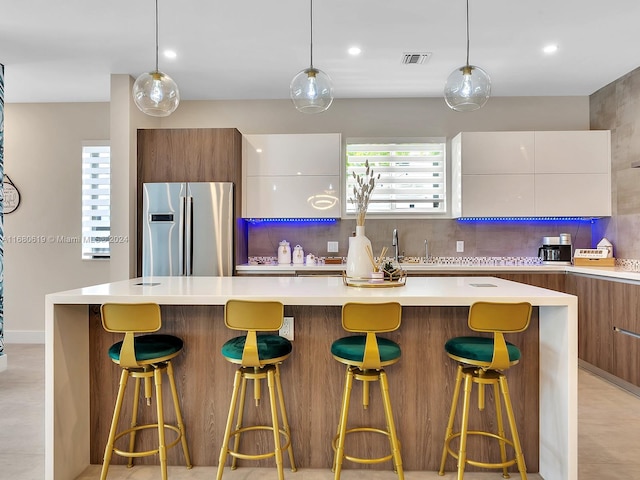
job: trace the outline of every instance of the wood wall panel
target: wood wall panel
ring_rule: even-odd
[[[137,272],[141,274],[142,210],[142,184],[146,182],[234,182],[235,200],[234,207],[236,220],[234,258],[235,264],[246,263],[248,244],[246,223],[241,219],[242,179],[242,135],[236,128],[216,128],[214,129],[139,129],[137,139],[138,150],[137,167],[138,259]]]
[[[398,363],[387,368],[392,402],[406,470],[437,470],[450,406],[456,364],[444,354],[443,345],[448,338],[471,333],[467,326],[468,307],[404,307],[402,324],[399,330],[387,335],[401,344],[403,356]],[[341,328],[339,307],[288,307],[284,313],[295,317],[295,337],[293,353],[282,366],[282,381],[289,413],[296,461],[300,467],[330,469],[333,455],[331,441],[336,431],[345,372],[345,367],[330,356],[331,341],[347,334]],[[234,334],[224,326],[222,306],[163,306],[163,332],[179,335],[185,342],[185,350],[174,362],[178,387],[182,400],[192,458],[194,465],[216,465],[228,409],[235,367],[221,358],[220,347]],[[508,371],[508,380],[529,472],[538,472],[539,411],[538,396],[539,385],[538,312],[536,307],[530,328],[526,332],[509,336],[509,340],[520,346],[523,352],[522,362]],[[111,363],[105,351],[118,337],[103,331],[96,308],[92,308],[90,335],[91,359],[91,463],[100,463],[115,399],[120,368]],[[356,381],[352,395],[349,426],[362,422],[385,426],[378,385],[372,386],[369,410],[363,410],[361,404],[361,385]],[[384,454],[389,442],[382,436],[373,437],[354,433],[348,439],[348,453],[362,456]],[[481,414],[473,407],[470,424],[474,428],[492,428],[495,422],[492,392],[487,391],[487,409]],[[264,385],[263,402],[259,408],[249,401],[246,407],[246,419],[268,421],[268,401]],[[484,440],[475,443],[474,458],[485,459],[498,453],[496,443]],[[244,444],[251,449],[270,442],[269,436],[258,434]],[[179,447],[168,452],[170,464],[181,464],[183,460]],[[273,459],[257,462],[240,461],[240,465],[273,466]],[[385,463],[363,468],[390,469],[390,464]],[[131,400],[127,400],[123,413],[125,419],[131,409]],[[344,469],[364,467],[346,461]],[[446,465],[448,470],[455,470],[455,463],[451,458]],[[169,402],[165,403],[168,418],[173,418]],[[141,405],[147,418],[154,410]],[[124,459],[114,458],[114,462],[124,463]],[[150,434],[143,444],[153,440]]]

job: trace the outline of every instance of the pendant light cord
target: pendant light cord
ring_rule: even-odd
[[[155,71],[158,72],[159,70],[158,65],[159,51],[158,28],[158,0],[155,0]]]
[[[313,0],[310,0],[310,68],[313,68]]]
[[[466,65],[469,66],[469,50],[470,46],[469,35],[469,0],[466,0],[466,29],[467,43],[466,47],[467,51],[466,60]]]

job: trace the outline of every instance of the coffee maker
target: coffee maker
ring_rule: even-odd
[[[570,265],[572,255],[571,234],[563,233],[558,236],[547,236],[543,237],[541,246],[538,251],[538,255],[543,264]]]

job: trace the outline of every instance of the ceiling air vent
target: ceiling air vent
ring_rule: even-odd
[[[431,52],[421,53],[403,53],[402,56],[401,63],[410,65],[417,64],[426,64],[431,56]]]

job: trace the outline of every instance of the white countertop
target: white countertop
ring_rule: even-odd
[[[106,302],[132,302],[147,301],[161,304],[190,305],[221,305],[231,298],[254,299],[277,299],[287,305],[342,305],[347,302],[376,302],[397,301],[406,306],[467,306],[478,300],[495,301],[528,301],[535,305],[544,306],[572,304],[576,300],[573,296],[532,286],[491,277],[407,277],[406,285],[387,288],[368,288],[345,286],[341,277],[257,277],[146,277],[81,288],[47,295],[47,302],[51,304],[100,304]]]
[[[640,272],[628,270],[618,267],[587,267],[568,265],[481,265],[409,263],[399,265],[409,273],[451,272],[472,273],[486,273],[497,272],[510,273],[572,273],[593,276],[598,276],[625,281],[640,282]],[[326,265],[312,265],[312,266],[293,264],[288,265],[270,264],[254,265],[245,264],[236,266],[237,273],[270,275],[279,274],[304,275],[305,272],[316,274],[324,272],[328,273],[345,270],[346,264]]]

